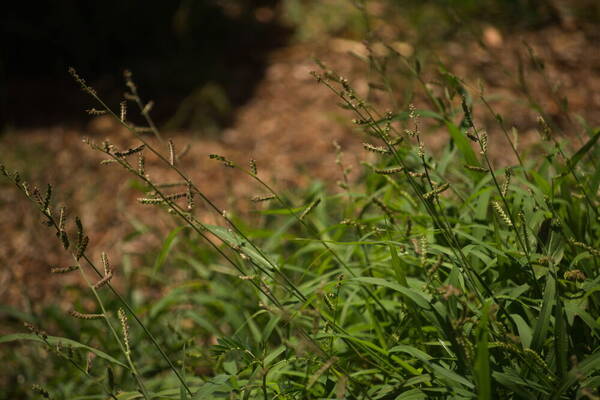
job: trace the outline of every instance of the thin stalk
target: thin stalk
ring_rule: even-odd
[[[78,270],[88,286],[91,290],[102,312],[103,317],[111,333],[118,344],[123,354],[124,354],[132,374],[138,385],[141,392],[145,399],[150,400],[151,398],[146,389],[142,378],[138,372],[133,361],[124,346],[118,334],[109,319],[107,311],[101,298],[81,266],[79,266]],[[72,254],[74,260],[78,262],[76,255]]]

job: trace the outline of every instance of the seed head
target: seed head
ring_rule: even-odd
[[[549,140],[551,137],[552,131],[550,127],[543,117],[542,116],[538,116],[537,120],[538,124],[538,131],[545,140]]]
[[[84,236],[81,241],[77,249],[76,255],[76,259],[77,261],[82,257],[86,250],[89,240],[88,236]]]
[[[125,100],[120,102],[120,120],[125,123],[127,111],[127,104]]]
[[[85,111],[90,115],[96,115],[94,116],[103,115],[107,113],[107,111],[105,110],[99,110],[95,108],[92,108]]]
[[[187,185],[186,200],[187,198],[187,208],[190,212],[193,209],[194,205],[194,194],[192,190],[192,186],[191,182],[188,182]]]
[[[579,270],[580,269],[576,269],[574,270],[566,271],[564,274],[564,279],[571,281],[584,281],[586,280],[586,276],[583,271]]]
[[[103,278],[96,282],[93,286],[96,290],[101,288],[109,283],[113,276],[113,273],[110,269],[108,272]]]
[[[381,201],[377,198],[373,198],[372,200],[374,204],[375,204],[385,213],[389,220],[389,222],[393,225],[395,224],[395,220],[393,216],[392,211]]]
[[[138,157],[138,174],[143,177],[146,175],[145,172],[145,158],[143,154],[139,152]]]
[[[66,250],[68,249],[70,244],[67,232],[63,230],[62,230],[60,231],[59,232],[59,236],[64,249]]]
[[[479,152],[483,155],[485,155],[487,154],[488,144],[488,136],[486,131],[482,131],[480,132],[479,141],[481,152]]]
[[[123,157],[131,155],[137,153],[141,152],[145,147],[145,145],[143,144],[134,148],[131,148],[123,152],[116,152],[113,154],[117,157]]]
[[[80,86],[82,90],[95,97],[97,95],[95,90],[87,84],[85,80],[81,77],[79,75],[76,70],[72,67],[71,66],[68,70],[71,75],[74,79]]]
[[[299,218],[301,220],[303,220],[305,216],[309,214],[321,201],[321,199],[319,198],[310,203],[302,213]]]
[[[149,205],[159,205],[164,203],[164,200],[161,198],[138,198],[137,201],[142,204]]]
[[[496,201],[492,201],[492,205],[500,217],[509,227],[513,226],[512,222],[507,214],[500,204]]]
[[[226,167],[228,167],[232,168],[235,166],[232,161],[229,160],[222,156],[215,154],[210,154],[209,157],[211,159],[215,159],[222,162]]]
[[[457,288],[449,284],[443,286],[438,289],[438,292],[443,296],[444,300],[448,300],[450,297],[457,296],[461,295],[462,292]]]
[[[32,391],[40,395],[44,398],[47,399],[51,399],[49,392],[41,386],[37,384],[34,384],[32,387]]]
[[[73,266],[61,267],[52,267],[51,269],[51,273],[60,274],[68,273],[79,269],[79,266],[77,265],[71,265]]]
[[[510,183],[512,174],[512,170],[510,167],[505,169],[505,180],[501,189],[501,193],[503,197],[507,197],[505,196],[507,195]]]
[[[100,319],[104,318],[104,314],[81,313],[75,310],[72,310],[68,313],[72,316],[79,319],[88,320]]]
[[[276,196],[273,194],[268,194],[264,195],[256,195],[251,198],[252,201],[255,202],[261,202],[270,200],[275,198]]]
[[[445,184],[440,185],[434,189],[424,194],[423,197],[426,199],[432,198],[439,195],[439,194],[443,192],[449,188],[449,184],[447,183],[443,183]]]
[[[385,175],[391,175],[399,173],[403,171],[405,169],[402,167],[390,167],[392,168],[380,169],[374,169],[374,172],[378,174]]]
[[[103,266],[104,270],[104,274],[107,275],[112,270],[110,264],[107,254],[104,252],[102,252],[101,255],[101,259]]]
[[[175,157],[174,144],[171,138],[168,140],[169,156],[169,162],[171,166],[173,166],[175,162]]]
[[[585,243],[577,241],[573,238],[570,238],[569,241],[574,246],[582,248],[586,250],[591,254],[596,256],[600,256],[600,251]]]
[[[122,308],[119,308],[118,312],[118,316],[121,324],[126,352],[128,355],[131,351],[130,349],[129,334],[129,329],[127,316],[125,312]]]
[[[149,114],[152,109],[154,105],[154,103],[153,101],[149,101],[144,107],[142,110],[142,114],[145,115]]]
[[[466,168],[472,171],[484,173],[488,172],[490,171],[486,168],[481,167],[477,166],[469,165],[465,165],[465,169]]]
[[[384,154],[390,154],[390,153],[389,149],[379,146],[375,146],[368,143],[363,143],[363,146],[365,150],[377,153]]]
[[[52,195],[52,186],[49,184],[48,183],[46,193],[42,204],[42,208],[45,213],[48,210],[50,203]]]
[[[43,340],[46,341],[48,337],[47,333],[45,331],[41,330],[34,325],[28,322],[24,322],[24,325],[29,331],[37,336]]]

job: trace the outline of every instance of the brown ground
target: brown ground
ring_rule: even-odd
[[[193,147],[181,165],[220,207],[230,210],[249,207],[247,197],[258,192],[255,186],[244,177],[207,158],[210,153],[222,154],[240,164],[246,164],[251,157],[257,160],[259,172],[265,180],[285,189],[305,188],[313,178],[319,178],[331,185],[342,177],[336,164],[333,141],[338,141],[344,150],[346,163],[354,165],[353,178],[358,175],[358,161],[367,157],[361,147],[362,137],[352,130],[349,113],[336,107],[336,98],[308,74],[315,67],[310,56],[318,55],[351,81],[359,93],[366,93],[369,83],[364,65],[348,54],[348,49],[361,54],[365,49],[361,43],[337,39],[316,46],[292,45],[273,54],[265,79],[260,83],[252,101],[239,109],[234,124],[217,139],[204,139],[193,133],[178,133],[173,135],[177,149],[189,142]],[[481,77],[486,88],[486,93],[511,126],[518,126],[522,146],[536,142],[534,113],[524,104],[516,82],[517,58],[522,58],[532,92],[576,143],[582,130],[577,120],[567,121],[561,115],[557,100],[566,95],[573,115],[582,115],[592,127],[600,124],[600,55],[597,38],[580,30],[556,27],[505,37],[492,27],[484,31],[483,41],[487,50],[472,41],[449,42],[440,51],[441,57],[453,72],[466,78],[472,89],[477,88],[474,78]],[[98,143],[107,137],[123,146],[135,145],[114,123],[102,117],[92,120],[84,131],[66,130],[59,127],[7,134],[0,139],[0,152],[10,169],[19,168],[33,182],[54,182],[59,201],[68,205],[71,213],[81,215],[91,237],[91,250],[97,259],[100,251],[107,251],[117,268],[122,253],[139,251],[157,240],[151,236],[124,243],[121,238],[131,230],[134,218],[149,217],[148,212],[133,200],[140,195],[131,189],[126,173],[112,166],[98,166],[99,157],[80,141],[85,135]],[[37,310],[50,299],[63,298],[58,289],[65,286],[48,274],[48,265],[67,263],[52,233],[40,226],[40,217],[12,186],[2,185],[0,193],[0,205],[4,206],[0,218],[0,303],[9,304],[25,312]],[[514,161],[508,154],[503,139],[490,116],[479,111],[477,120],[490,131],[491,150],[498,163],[506,164]],[[526,40],[546,63],[547,81],[533,69],[521,40]],[[447,136],[434,132],[428,135],[429,146],[434,149],[447,142]],[[165,228],[169,223],[151,215],[146,223]],[[397,48],[408,54],[414,50],[408,43],[396,43]],[[162,174],[149,164],[149,171],[156,179]],[[553,85],[560,85],[559,96],[550,94]],[[202,217],[215,223],[219,219],[206,214]]]

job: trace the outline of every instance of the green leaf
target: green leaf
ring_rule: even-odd
[[[511,314],[512,321],[516,324],[520,339],[522,344],[524,348],[531,348],[532,333],[531,328],[523,318],[518,314]]]
[[[446,124],[448,130],[452,138],[458,149],[465,161],[469,165],[476,166],[480,166],[480,163],[471,145],[469,140],[465,134],[453,123],[448,121]]]
[[[600,369],[600,352],[595,352],[571,369],[564,379],[560,383],[557,387],[557,391],[553,393],[552,399],[554,400],[560,399],[564,392],[568,390],[572,385],[588,376],[599,369]]]
[[[536,398],[530,390],[532,389],[540,391],[538,387],[534,384],[536,383],[528,380],[512,371],[505,373],[494,371],[492,375],[495,381],[499,384],[509,389],[516,394],[525,399],[531,399]]]
[[[556,283],[554,278],[548,273],[542,306],[533,334],[531,346],[531,349],[539,353],[541,353],[542,344],[545,339],[545,335],[549,328],[550,317],[551,317],[556,294]]]
[[[231,247],[237,247],[244,243],[243,250],[244,254],[251,258],[256,264],[267,270],[273,270],[275,267],[252,246],[247,244],[241,236],[225,228],[218,226],[205,224],[207,230],[222,240],[227,242]]]
[[[97,356],[111,363],[127,369],[130,369],[127,365],[122,363],[116,359],[100,350],[94,348],[70,339],[61,337],[49,336],[48,335],[47,340],[50,345],[55,346],[59,344],[70,346],[75,349],[83,349],[93,353]],[[0,336],[0,344],[7,343],[15,341],[26,340],[44,343],[44,342],[41,338],[34,334],[24,333],[19,333],[15,334]]]
[[[412,389],[405,392],[404,392],[395,398],[395,400],[423,400],[427,398],[426,394],[421,391],[422,390],[416,389]]]
[[[263,362],[264,366],[268,366],[283,353],[286,349],[286,347],[282,345],[277,348],[264,358]]]
[[[596,143],[600,137],[600,129],[597,129],[591,137],[571,158],[568,163],[570,168],[574,168],[579,162],[592,148]]]
[[[390,244],[389,246],[394,273],[399,284],[405,287],[408,287],[404,266],[398,254],[394,245]]]
[[[432,364],[432,368],[436,376],[444,378],[448,381],[455,382],[453,383],[458,383],[467,387],[467,388],[474,389],[475,385],[460,375],[448,369],[436,364]]]
[[[182,384],[180,387],[180,400],[189,400],[188,393],[186,389]]]
[[[488,325],[489,303],[485,303],[481,315],[477,331],[477,352],[475,362],[475,374],[477,385],[478,400],[492,400],[491,383],[488,340]]]
[[[554,342],[556,363],[559,377],[563,377],[566,373],[567,369],[568,343],[568,339],[566,329],[566,318],[563,308],[562,299],[558,298],[555,308],[555,338]]]
[[[409,354],[414,357],[422,361],[428,361],[433,358],[428,354],[412,346],[406,345],[397,345],[390,349],[388,353],[400,352]]]
[[[167,258],[173,247],[177,241],[177,236],[179,232],[185,228],[185,226],[181,226],[174,229],[170,232],[166,238],[163,243],[160,251],[155,261],[153,268],[153,275],[155,275],[158,271],[164,264]]]
[[[422,294],[417,291],[413,289],[401,286],[400,285],[386,280],[381,278],[363,277],[357,277],[352,279],[352,281],[355,281],[368,284],[387,287],[391,289],[395,290],[401,293],[410,299],[418,306],[424,309],[429,310],[431,309],[430,303]]]
[[[232,377],[226,374],[222,374],[214,377],[199,388],[199,390],[194,393],[192,399],[197,400],[202,400],[207,399],[213,397],[206,397],[212,395],[216,392],[225,393],[231,393],[231,386],[227,381]]]

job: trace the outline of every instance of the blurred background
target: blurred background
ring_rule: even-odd
[[[220,207],[243,213],[256,189],[245,179],[208,160],[208,153],[220,153],[244,165],[251,156],[257,160],[260,175],[281,189],[308,190],[318,182],[333,187],[341,178],[332,141],[341,144],[346,164],[354,166],[350,179],[358,179],[362,139],[350,122],[350,116],[336,105],[337,99],[310,76],[316,57],[350,80],[359,93],[384,109],[403,111],[410,102],[428,108],[405,65],[421,65],[425,79],[432,85],[442,77],[444,68],[465,79],[471,90],[483,86],[489,99],[510,126],[516,126],[523,151],[536,148],[534,104],[540,106],[567,137],[587,127],[600,125],[600,3],[596,0],[366,0],[198,0],[85,2],[72,0],[12,2],[4,6],[0,18],[0,162],[21,173],[25,180],[43,187],[51,181],[59,203],[67,206],[71,216],[80,215],[90,232],[92,255],[106,250],[118,268],[151,266],[172,221],[154,216],[134,203],[140,189],[124,171],[99,166],[100,157],[80,142],[86,136],[98,142],[107,138],[125,149],[136,142],[108,116],[90,117],[83,110],[96,106],[66,72],[73,65],[106,102],[117,110],[124,93],[123,69],[131,69],[143,99],[156,101],[152,115],[166,136],[173,137],[177,150],[192,145],[181,165]],[[69,262],[30,205],[5,179],[0,182],[0,334],[22,330],[23,320],[35,321],[39,315],[60,315],[78,295],[77,281],[49,279],[48,266]],[[489,115],[476,114],[489,129],[492,155],[499,164],[511,164]],[[381,79],[374,70],[373,56],[383,66],[394,87],[393,95],[380,92]],[[448,138],[437,135],[435,125],[425,126],[432,151],[447,143]],[[17,379],[17,375],[1,372],[0,387]],[[161,286],[153,282],[154,291],[146,296],[160,296]],[[132,104],[128,118],[140,121]]]
[[[85,2],[62,0],[37,2],[35,7],[21,3],[9,4],[0,17],[3,44],[0,55],[0,126],[5,129],[80,124],[86,120],[77,110],[86,100],[67,74],[67,67],[74,66],[108,100],[119,101],[123,90],[121,75],[125,67],[133,71],[146,96],[156,100],[155,118],[167,129],[200,129],[216,131],[230,123],[236,108],[248,102],[269,66],[269,57],[274,52],[298,43],[323,44],[331,37],[361,42],[370,34],[389,41],[405,41],[405,54],[432,48],[465,32],[478,33],[488,24],[487,38],[491,45],[500,45],[504,33],[537,30],[553,25],[569,30],[579,30],[597,21],[600,6],[594,0],[483,0],[437,1],[280,0],[193,0],[134,2],[111,0],[103,2]],[[365,19],[363,11],[373,20]]]

